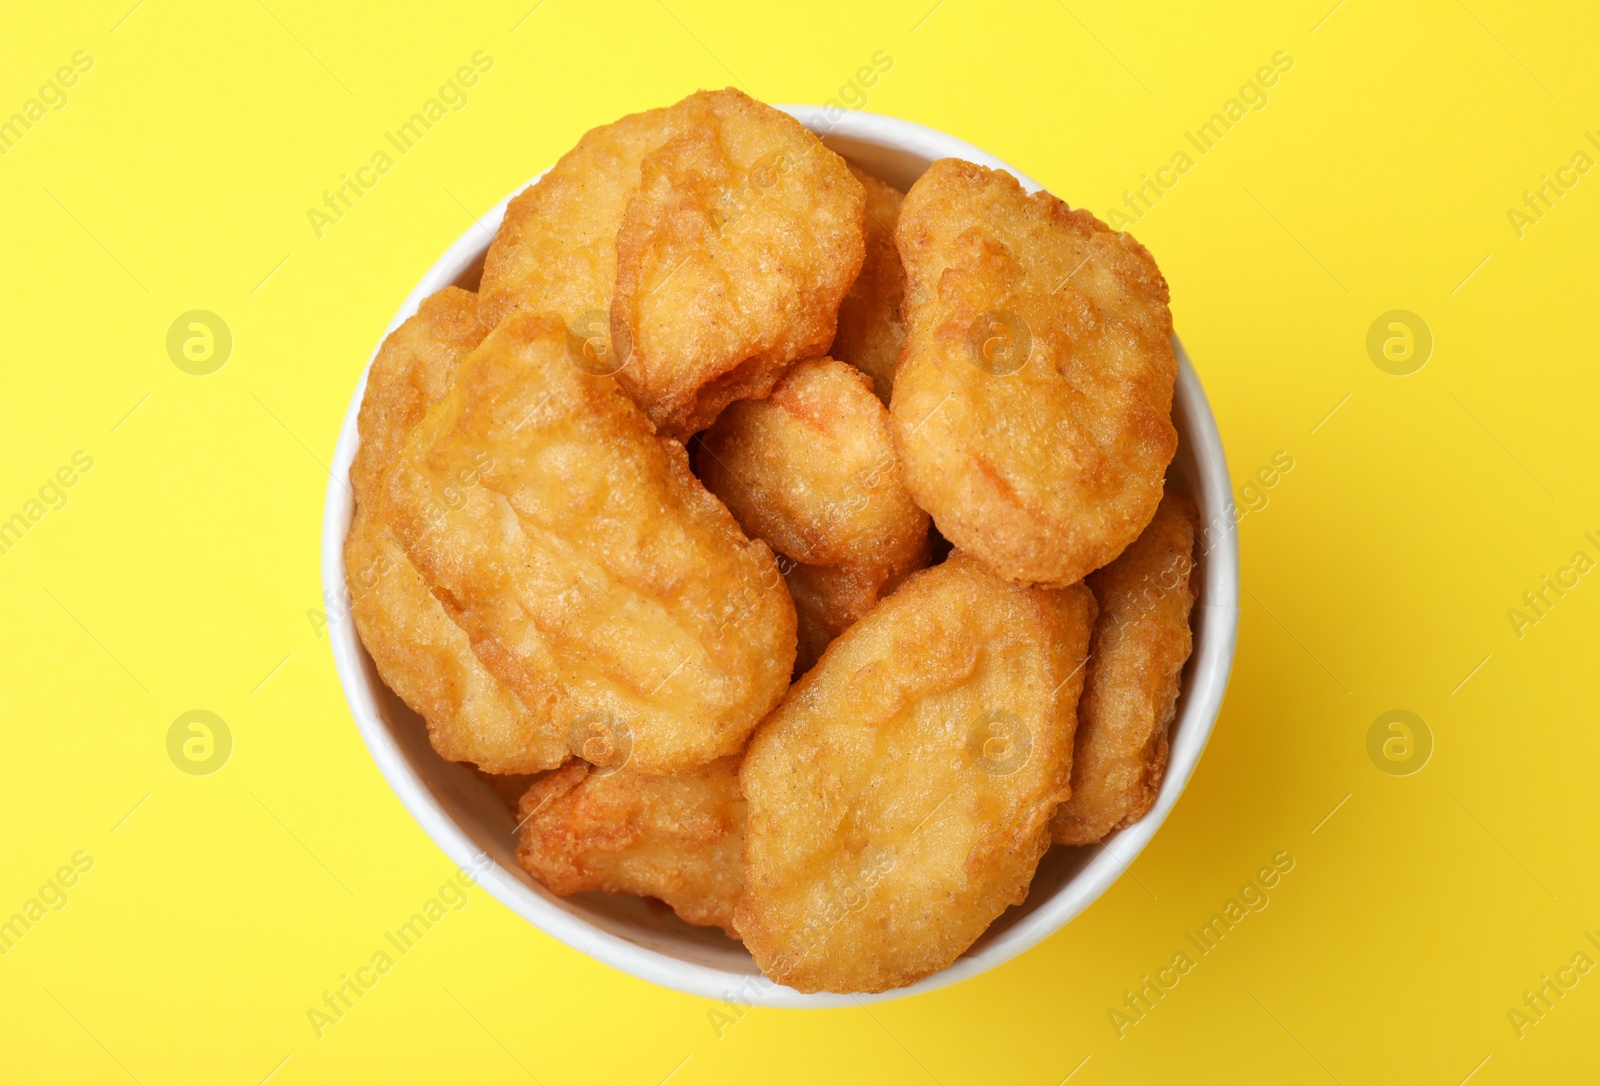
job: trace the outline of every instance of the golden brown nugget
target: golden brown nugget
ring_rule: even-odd
[[[891,594],[908,575],[928,565],[928,555],[925,550],[908,569],[885,576],[882,571],[837,568],[791,563],[784,568],[784,578],[797,611],[798,641],[795,672],[800,675],[810,670],[833,640],[872,609],[881,599]]]
[[[853,163],[847,163],[852,174],[862,183],[866,196],[865,257],[861,272],[840,305],[837,330],[830,354],[857,367],[871,377],[875,393],[888,406],[899,356],[906,332],[901,310],[906,278],[894,238],[903,196],[902,192]]]
[[[747,532],[799,564],[785,572],[799,620],[798,672],[810,669],[828,643],[911,572],[927,565],[929,518],[911,499],[900,479],[887,412],[873,394],[866,375],[842,362],[826,358],[799,363],[786,374],[765,401],[746,400],[729,405],[702,437],[697,460],[702,480],[729,508]]]
[[[1191,498],[1168,489],[1149,527],[1114,561],[1086,579],[1101,608],[1094,631],[1075,743],[1071,796],[1058,810],[1051,827],[1056,844],[1088,845],[1140,819],[1155,803],[1168,758],[1168,731],[1174,716],[1181,672],[1192,650],[1190,615],[1196,594],[1191,575],[1199,515]]]
[[[518,312],[507,318],[463,365],[451,390],[410,437],[384,488],[395,536],[451,616],[467,632],[480,659],[538,718],[548,737],[596,765],[629,765],[647,775],[683,772],[735,751],[785,690],[795,651],[795,613],[767,544],[747,539],[729,513],[692,475],[681,444],[656,438],[648,421],[612,378],[589,375],[572,361],[564,325],[556,316]]]
[[[1007,906],[1021,902],[1049,841],[1049,818],[1068,791],[1075,714],[1095,605],[1088,588],[1044,589],[1006,583],[959,553],[937,568],[919,572],[830,645],[819,664],[798,682],[753,737],[739,776],[749,807],[744,858],[745,889],[733,921],[765,975],[801,991],[876,992],[912,983],[954,962]]]
[[[1170,414],[1176,372],[1167,286],[1153,259],[1138,242],[1044,192],[1027,195],[1011,175],[951,158],[934,163],[909,191],[895,235],[908,274],[904,310],[908,331],[890,407],[906,485],[946,538],[1004,578],[1027,583],[1066,585],[1114,559],[1147,525],[1162,495],[1163,475],[1178,443]]]
[[[379,477],[394,463],[404,442],[431,405],[444,398],[462,360],[481,343],[486,333],[479,321],[479,297],[472,292],[449,286],[421,300],[417,312],[386,338],[370,367],[358,419],[359,445],[348,474],[358,502],[377,494]]]
[[[614,373],[626,360],[626,353],[610,350],[609,314],[616,277],[616,233],[629,199],[639,186],[641,159],[675,133],[689,114],[682,104],[633,114],[591,130],[535,183],[511,200],[486,256],[481,284],[482,320],[491,329],[514,309],[543,310],[561,315],[585,350],[586,368],[595,373]]]
[[[611,314],[612,339],[631,353],[617,377],[663,434],[682,438],[707,427],[727,403],[766,396],[784,369],[797,360],[822,355],[834,338],[839,305],[864,260],[864,193],[842,160],[791,117],[732,89],[695,94],[680,104],[688,114],[678,133],[641,160],[639,189],[629,201],[616,238],[617,276]]]
[[[930,521],[903,486],[890,432],[888,413],[873,395],[868,377],[843,362],[824,357],[798,364],[774,387],[769,398],[732,403],[702,437],[698,464],[707,488],[722,499],[749,535],[765,540],[776,550],[805,564],[875,569],[902,569],[924,549]]]
[[[647,777],[626,768],[608,773],[577,761],[540,780],[523,795],[517,815],[522,822],[517,858],[523,868],[553,892],[564,897],[582,891],[623,892],[659,898],[689,924],[718,926],[736,939],[731,917],[742,887],[741,862],[746,806],[737,783],[738,756],[719,759],[689,773],[668,777]]]
[[[783,566],[786,584],[797,611],[797,654],[794,674],[801,675],[810,670],[835,638],[865,614],[877,603],[880,596],[878,578],[849,570],[793,563]]]
[[[491,772],[510,773],[552,768],[564,759],[567,746],[549,741],[526,706],[479,661],[465,632],[454,622],[423,581],[377,511],[382,480],[430,405],[443,399],[461,362],[483,339],[476,295],[451,287],[422,300],[417,313],[387,338],[371,367],[358,419],[361,442],[349,473],[357,510],[344,547],[353,622],[384,683],[425,720],[434,749],[446,759],[472,762]]]

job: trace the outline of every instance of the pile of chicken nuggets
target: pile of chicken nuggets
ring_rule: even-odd
[[[519,863],[552,893],[637,893],[742,942],[768,977],[804,992],[876,992],[911,984],[953,963],[1007,907],[1020,904],[1048,847],[1092,844],[1147,813],[1161,784],[1182,669],[1190,653],[1197,514],[1193,501],[1164,484],[1179,439],[1170,418],[1176,371],[1166,282],[1141,244],[1005,173],[951,158],[933,163],[906,194],[839,156],[788,115],[728,88],[597,127],[508,206],[475,291],[451,287],[431,296],[385,341],[368,373],[351,480],[357,506],[344,551],[354,622],[384,682],[423,719],[440,756],[473,765],[516,809]]]

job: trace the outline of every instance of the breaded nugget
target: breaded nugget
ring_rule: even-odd
[[[629,198],[638,188],[642,157],[674,135],[689,112],[680,105],[632,114],[588,132],[544,176],[511,200],[486,256],[481,285],[483,323],[491,329],[515,308],[558,313],[586,347],[590,372],[613,373],[626,361],[626,352],[609,351],[609,313],[616,276],[616,234]]]
[[[792,361],[822,355],[833,340],[840,303],[864,259],[864,193],[841,159],[789,116],[731,89],[695,94],[680,105],[688,114],[677,134],[642,158],[639,190],[631,197],[616,236],[617,278],[611,313],[613,342],[628,345],[632,355],[617,376],[662,434],[680,437],[705,429],[727,403],[765,396]]]
[[[444,398],[462,360],[481,343],[486,333],[479,320],[479,297],[472,292],[449,286],[421,300],[417,311],[385,339],[371,365],[358,417],[359,444],[348,474],[358,503],[377,494],[379,478],[394,462],[404,442],[431,405]]]
[[[903,196],[902,192],[853,163],[848,163],[851,173],[862,183],[866,195],[865,258],[862,269],[840,306],[837,330],[830,354],[857,367],[872,378],[875,393],[885,405],[889,405],[895,373],[906,331],[901,311],[906,279],[894,237]]]
[[[797,613],[797,654],[794,674],[801,675],[810,670],[835,638],[871,609],[880,597],[878,578],[853,571],[779,560]]]
[[[796,675],[809,671],[832,641],[873,608],[881,598],[890,595],[907,576],[929,564],[925,551],[906,569],[885,574],[881,571],[806,565],[802,563],[780,563],[786,584],[796,607],[798,633]]]
[[[867,611],[905,575],[927,564],[929,518],[911,499],[900,479],[886,411],[872,393],[867,376],[843,362],[825,358],[799,363],[783,377],[766,400],[731,403],[702,436],[697,461],[701,478],[734,514],[749,535],[765,540],[777,551],[800,564],[785,573],[800,619],[798,671],[808,670],[832,638]]]
[[[1054,585],[1070,584],[1116,557],[1148,523],[1162,495],[1163,475],[1178,443],[1170,414],[1176,371],[1167,285],[1147,251],[1134,240],[1042,191],[1029,197],[1011,175],[953,159],[936,161],[907,193],[895,237],[908,274],[904,311],[909,330],[890,406],[906,484],[946,538],[1008,580]]]
[[[361,442],[349,473],[357,510],[345,544],[346,574],[354,625],[385,683],[426,721],[433,748],[446,759],[472,762],[491,772],[522,772],[559,766],[567,747],[547,740],[528,708],[478,661],[469,639],[431,593],[377,512],[382,480],[429,406],[444,398],[460,362],[483,340],[476,295],[451,287],[424,299],[416,313],[388,337],[371,366],[358,419]]]
[[[904,568],[925,546],[930,521],[903,487],[889,428],[888,413],[873,395],[868,377],[843,362],[824,357],[795,365],[773,389],[769,398],[732,403],[702,436],[698,466],[708,489],[722,499],[749,535],[766,540],[774,549],[804,564],[889,569]]]
[[[1168,489],[1147,529],[1114,561],[1086,579],[1099,604],[1076,734],[1071,797],[1059,808],[1051,826],[1055,843],[1070,845],[1091,844],[1141,818],[1154,804],[1168,759],[1168,731],[1174,717],[1182,669],[1192,650],[1190,615],[1196,592],[1191,580],[1198,510],[1190,497]]]
[[[659,898],[689,924],[718,926],[736,939],[731,917],[742,887],[740,855],[747,807],[738,787],[738,756],[722,758],[680,776],[647,777],[627,769],[606,773],[577,761],[535,783],[522,797],[517,817],[523,822],[516,856],[522,868],[561,897],[583,891],[625,892]]]
[[[645,775],[683,772],[740,749],[750,731],[782,696],[795,652],[795,613],[767,544],[748,540],[726,509],[691,475],[682,445],[655,436],[648,421],[612,378],[589,375],[573,361],[563,323],[552,315],[518,312],[504,320],[463,365],[451,390],[415,430],[385,482],[384,500],[396,538],[491,671],[533,711],[550,737],[596,765],[630,764]]]
[[[818,665],[797,683],[752,739],[739,776],[749,807],[744,858],[745,889],[733,921],[764,974],[801,991],[876,992],[912,983],[954,962],[1007,906],[1023,901],[1038,861],[1049,844],[1049,819],[1068,789],[1075,711],[1096,604],[1082,584],[1059,590],[1010,585],[959,554],[938,567],[918,573],[831,644]]]

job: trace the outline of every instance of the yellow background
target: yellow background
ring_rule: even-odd
[[[1600,174],[1587,175],[1519,239],[1506,212],[1600,130],[1599,24],[1577,4],[1302,2],[1211,10],[1103,2],[824,4],[782,14],[756,4],[662,3],[340,6],[293,0],[216,4],[117,1],[13,8],[0,41],[0,118],[82,49],[95,65],[0,162],[1,518],[16,512],[79,449],[95,464],[0,562],[0,683],[8,710],[0,783],[0,918],[19,908],[79,849],[95,866],[0,963],[0,1077],[9,1082],[607,1082],[1107,1083],[1136,1081],[1410,1083],[1573,1081],[1596,1064],[1600,971],[1586,977],[1519,1039],[1506,1013],[1600,930],[1600,797],[1595,730],[1600,577],[1587,576],[1519,639],[1506,614],[1600,530],[1595,310]],[[1261,111],[1251,113],[1133,228],[1169,277],[1176,321],[1215,408],[1237,486],[1282,449],[1295,463],[1240,525],[1244,592],[1237,665],[1215,734],[1187,794],[1131,872],[1060,934],[981,978],[914,1000],[820,1013],[758,1008],[717,1036],[705,1002],[624,977],[543,936],[480,890],[319,1041],[305,1012],[450,876],[452,867],[402,808],[365,753],[309,610],[320,606],[318,542],[331,448],[359,371],[402,298],[450,240],[596,124],[735,80],[768,102],[824,102],[880,49],[894,58],[865,105],[966,137],[1102,217],[1280,49],[1295,59]],[[470,98],[319,240],[305,214],[478,49],[495,59]],[[1283,849],[1296,866],[1237,931],[1119,1040],[1106,1012]],[[210,777],[179,773],[164,747],[173,718],[196,707],[221,714],[235,738],[231,761]],[[184,374],[166,356],[167,326],[190,309],[214,310],[232,327],[233,356],[212,376]],[[1420,314],[1436,340],[1428,365],[1405,378],[1382,373],[1366,353],[1368,326],[1393,308]],[[1436,747],[1420,773],[1393,777],[1367,756],[1368,724],[1397,707],[1425,719]]]

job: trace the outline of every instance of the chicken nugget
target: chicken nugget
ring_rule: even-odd
[[[783,377],[766,400],[731,403],[702,436],[697,461],[703,481],[726,504],[750,536],[760,538],[798,564],[784,574],[797,605],[800,627],[797,670],[808,670],[832,638],[867,611],[909,573],[927,565],[929,518],[912,500],[902,484],[884,406],[873,396],[867,375],[842,362],[826,358],[799,363]]]
[[[691,474],[682,445],[655,436],[648,421],[612,378],[588,374],[573,358],[564,324],[553,315],[518,312],[504,320],[463,365],[451,390],[414,431],[384,484],[394,534],[445,609],[468,634],[480,659],[537,717],[547,736],[595,765],[631,765],[645,775],[682,772],[736,751],[785,690],[795,651],[795,615],[769,546],[746,538],[730,514]]]
[[[840,306],[837,330],[830,354],[857,367],[872,378],[875,393],[886,406],[890,403],[894,377],[906,331],[901,311],[906,278],[894,237],[903,196],[899,190],[853,163],[847,163],[852,174],[862,183],[866,195],[865,258],[861,271]]]
[[[587,132],[548,172],[511,200],[486,256],[480,287],[484,325],[491,329],[515,309],[542,310],[560,315],[584,345],[586,368],[595,373],[614,373],[626,360],[626,351],[611,351],[609,314],[616,277],[616,234],[629,198],[638,189],[641,158],[676,133],[689,112],[680,104],[633,114]]]
[[[834,338],[839,305],[864,260],[864,192],[841,159],[792,118],[731,88],[695,94],[681,104],[689,114],[678,133],[642,158],[639,189],[628,202],[616,238],[617,276],[611,314],[612,342],[629,346],[629,359],[616,376],[662,433],[679,438],[706,428],[727,404],[743,398],[763,398],[793,361],[822,355]]]
[[[548,742],[528,708],[477,659],[468,637],[429,590],[378,512],[381,484],[406,439],[431,405],[444,397],[461,362],[483,339],[476,295],[451,286],[423,300],[417,312],[387,338],[371,366],[357,422],[361,441],[349,473],[357,509],[345,543],[346,576],[355,628],[386,685],[425,720],[434,749],[445,759],[472,762],[491,772],[510,773],[552,768],[566,758],[566,745]]]
[[[444,398],[461,363],[482,341],[486,333],[479,320],[479,296],[457,287],[447,287],[421,300],[418,310],[385,339],[370,367],[358,417],[360,442],[348,473],[357,501],[369,500],[377,494],[379,478],[394,463],[404,442],[431,405]]]
[[[627,769],[607,772],[577,761],[535,783],[521,798],[518,814],[522,826],[517,852],[519,865],[553,892],[564,897],[582,891],[631,893],[661,899],[689,924],[720,927],[737,940],[731,917],[742,887],[741,858],[746,805],[738,786],[739,756],[721,758],[683,775],[651,778]]]
[[[724,501],[748,534],[765,540],[776,550],[804,564],[889,569],[902,568],[924,548],[930,520],[905,490],[890,434],[888,413],[872,394],[869,378],[849,365],[826,357],[801,363],[790,370],[765,399],[732,403],[702,437],[698,465],[708,489]]]
[[[832,641],[872,609],[883,598],[891,594],[905,578],[928,564],[928,554],[925,550],[909,568],[884,575],[882,571],[814,566],[790,562],[784,570],[784,577],[797,611],[798,642],[795,675],[809,671]]]
[[[1023,902],[1038,862],[1049,844],[1049,819],[1068,791],[1075,713],[1096,604],[1082,584],[1058,590],[1011,585],[958,553],[939,567],[917,573],[835,641],[752,738],[739,778],[749,806],[744,857],[744,888],[733,921],[764,974],[801,991],[876,992],[910,984],[954,962],[1007,906]]]
[[[880,579],[870,573],[792,562],[786,565],[780,560],[786,584],[797,611],[797,655],[794,674],[800,675],[810,670],[835,638],[874,607],[880,598]]]
[[[946,538],[1008,580],[1054,585],[1070,584],[1115,558],[1149,522],[1161,497],[1164,473],[1178,443],[1170,412],[1176,374],[1167,286],[1153,259],[1138,242],[1044,192],[1027,195],[1011,175],[950,158],[935,162],[906,195],[895,236],[908,275],[904,309],[908,332],[890,406],[906,485]]]
[[[1099,607],[1079,710],[1070,798],[1059,807],[1051,826],[1056,844],[1089,845],[1141,818],[1155,802],[1168,759],[1168,730],[1173,720],[1182,669],[1192,650],[1190,615],[1196,594],[1190,578],[1199,514],[1190,497],[1168,489],[1147,529],[1115,560],[1086,579]]]

